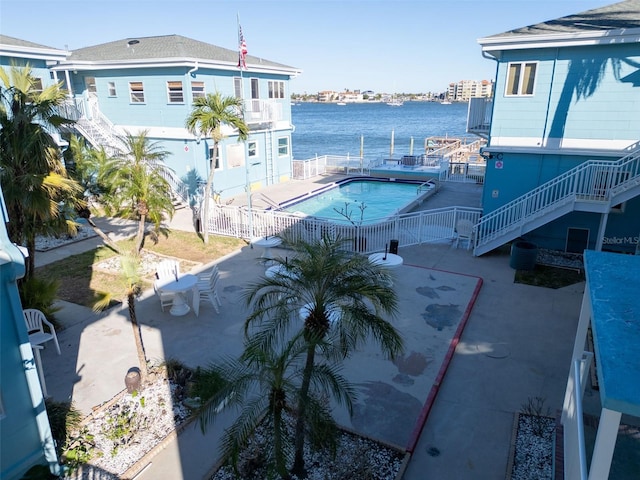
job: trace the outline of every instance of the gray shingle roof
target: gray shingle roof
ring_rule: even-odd
[[[73,62],[83,62],[100,63],[121,62],[134,63],[138,61],[161,60],[197,60],[229,63],[233,64],[238,62],[238,52],[182,36],[178,35],[167,35],[165,36],[141,37],[134,37],[74,50],[68,61]],[[253,65],[294,70],[293,67],[262,59],[258,57],[247,55],[246,62],[250,68]]]
[[[42,49],[53,50],[57,50],[53,47],[47,46],[35,43],[20,39],[0,34],[0,44],[13,46],[18,47],[38,48]]]
[[[640,28],[640,0],[627,0],[621,2],[552,20],[516,29],[503,33],[485,37],[489,39],[523,36],[557,34],[568,34]]]

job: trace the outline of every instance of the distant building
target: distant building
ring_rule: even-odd
[[[474,81],[476,80],[462,80],[456,83],[450,83],[447,91],[447,95],[450,100],[461,101],[467,101],[471,98],[479,98],[483,97],[488,98],[492,96],[494,86],[492,81],[488,80]]]

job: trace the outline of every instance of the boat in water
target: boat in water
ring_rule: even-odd
[[[396,97],[395,98],[395,94],[388,103],[387,101],[387,105],[392,106],[402,106],[404,102]]]

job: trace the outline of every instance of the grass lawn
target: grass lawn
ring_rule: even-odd
[[[116,298],[121,298],[124,290],[120,276],[92,268],[93,265],[116,255],[113,251],[106,247],[100,247],[97,249],[69,257],[36,269],[35,276],[43,279],[59,281],[58,298],[65,301],[91,307],[99,297],[99,292],[109,292]],[[182,260],[188,263],[209,263],[238,249],[247,244],[243,240],[229,237],[210,236],[209,244],[205,245],[200,237],[195,233],[180,231],[172,231],[165,237],[160,237],[155,244],[147,239],[144,248],[148,251]],[[133,245],[133,239],[117,243],[123,251],[130,249]],[[144,288],[151,288],[153,279],[151,276],[144,279]]]

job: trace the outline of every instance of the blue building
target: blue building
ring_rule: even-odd
[[[24,276],[25,269],[24,258],[19,248],[10,242],[5,224],[9,221],[0,187],[0,272],[0,363],[2,367],[0,381],[0,469],[0,478],[8,480],[18,479],[34,465],[48,465],[52,473],[59,475],[60,471],[45,405],[45,401],[38,374],[37,365],[30,343],[22,311],[22,306],[16,281]]]
[[[172,153],[165,162],[181,178],[194,169],[205,180],[213,153],[213,140],[188,133],[185,123],[195,99],[215,92],[244,99],[245,120],[251,131],[246,145],[238,142],[237,133],[229,128],[222,133],[227,137],[221,142],[218,157],[215,162],[214,190],[223,198],[243,192],[249,184],[252,190],[288,180],[291,174],[291,108],[289,80],[301,72],[297,69],[250,55],[246,55],[246,68],[238,69],[238,52],[177,35],[131,38],[75,50],[64,60],[51,67],[53,74],[64,82],[73,100],[74,111],[66,112],[78,120],[76,128],[91,144],[118,147],[117,135],[147,131],[151,140],[161,142],[164,149]]]
[[[585,248],[629,252],[636,250],[640,233],[640,57],[640,1],[628,0],[604,7],[479,39],[484,56],[497,62],[494,99],[471,99],[467,130],[488,139],[488,145],[483,151],[487,164],[483,201],[483,217],[476,227],[475,254],[480,255],[518,238],[529,240],[541,247],[582,253]]]

